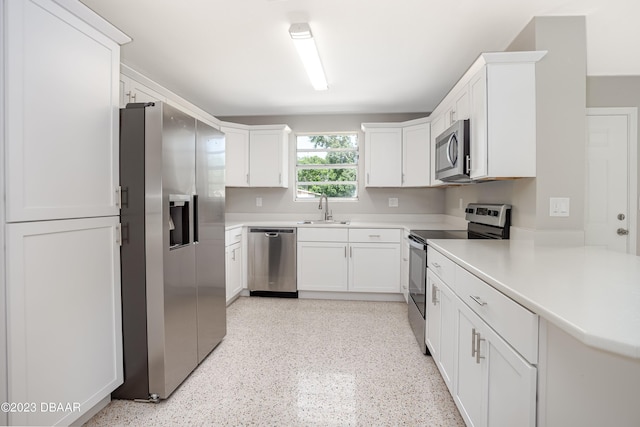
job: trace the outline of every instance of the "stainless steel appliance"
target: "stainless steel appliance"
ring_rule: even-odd
[[[427,246],[427,239],[509,239],[511,205],[483,204],[468,204],[465,217],[469,222],[466,230],[411,230],[409,237],[410,248],[409,271],[409,294],[408,315],[409,321],[422,353],[429,354],[425,342],[425,336],[426,322],[428,318],[426,299]]]
[[[123,347],[125,381],[111,396],[117,398],[156,401],[167,398],[222,339],[226,333],[225,265],[225,141],[223,133],[166,104],[160,103],[129,104],[120,113],[120,178],[122,189],[122,237],[121,258],[122,280]]]
[[[469,135],[470,131],[469,126],[469,120],[460,120],[455,122],[441,134],[436,138],[435,161],[435,174],[436,178],[446,182],[470,182],[470,174]]]
[[[251,296],[263,296],[298,297],[296,275],[296,228],[263,228],[249,227],[248,240],[249,251],[248,256],[248,285]]]

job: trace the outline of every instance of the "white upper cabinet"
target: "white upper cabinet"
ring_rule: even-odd
[[[5,51],[4,94],[6,194],[6,218],[8,222],[116,215],[120,212],[117,201],[118,174],[119,82],[120,49],[118,43],[57,4],[41,0],[5,1],[4,37]]]
[[[483,66],[472,78],[470,83],[471,97],[470,131],[471,179],[485,179],[519,177],[534,177],[536,173],[536,107],[535,84],[535,63],[532,58],[531,62],[490,62]]]
[[[285,125],[266,125],[252,126],[223,122],[221,128],[226,137],[226,187],[276,187],[287,188],[289,175],[289,136],[291,129]]]
[[[430,137],[430,127],[428,123],[423,123],[402,128],[402,138],[403,142],[402,147],[403,156],[402,177],[402,187],[422,187],[430,185],[430,151],[429,147]]]
[[[222,126],[221,131],[225,133],[226,175],[225,185],[229,187],[249,187],[249,130],[232,127]]]
[[[424,118],[411,121],[399,123],[362,123],[362,129],[365,133],[365,187],[424,187],[429,186],[431,165],[430,154],[430,125]]]
[[[154,90],[140,83],[135,80],[121,74],[120,79],[120,107],[123,108],[129,103],[163,102],[167,102],[168,100],[165,96]]]
[[[249,145],[249,182],[251,187],[277,187],[288,188],[288,136],[291,130],[286,126],[281,126],[275,125],[273,129],[254,130],[250,130]]]
[[[455,121],[470,119],[470,177],[474,180],[485,180],[530,177],[534,177],[536,172],[536,110],[535,87],[535,63],[544,57],[546,50],[532,52],[510,52],[484,53],[475,61],[464,75],[431,114],[431,153],[432,159],[435,147],[435,139]],[[431,185],[441,185],[442,182],[436,180],[432,172]],[[432,171],[435,169],[432,161]]]
[[[468,86],[465,85],[458,89],[458,90],[452,98],[450,104],[449,103],[445,109],[444,116],[444,130],[453,124],[455,121],[460,120],[468,119],[470,112],[470,103]]]
[[[366,128],[365,133],[365,186],[370,187],[400,187],[402,176],[402,129],[398,127],[380,128]]]

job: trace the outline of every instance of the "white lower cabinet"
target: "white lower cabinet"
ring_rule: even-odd
[[[427,271],[427,324],[425,339],[432,356],[467,426],[480,427],[513,426],[536,426],[537,367],[533,363],[537,362],[537,346],[528,345],[538,340],[537,316],[511,300],[475,276],[455,264],[429,246],[429,267]]]
[[[456,378],[454,389],[454,399],[467,425],[477,427],[490,426],[536,426],[536,380],[537,368],[528,363],[473,312],[465,304],[460,302],[457,309],[458,325],[457,333]]]
[[[232,301],[239,295],[243,288],[244,268],[242,235],[243,237],[242,227],[237,227],[225,231],[225,267],[226,289],[226,301],[228,305]]]
[[[427,269],[427,324],[425,340],[432,356],[449,390],[453,392],[453,376],[455,360],[456,338],[456,296],[442,280],[433,273],[431,269]]]
[[[242,270],[243,272],[243,261],[242,244],[238,242],[226,247],[225,251],[226,257],[226,301],[228,305],[242,291],[243,283],[242,281],[243,277]]]
[[[339,291],[385,293],[400,293],[400,271],[401,267],[400,244],[401,233],[399,229],[357,229],[335,228],[298,228],[297,259],[297,290],[308,291]]]
[[[8,402],[37,405],[26,411],[9,413],[9,425],[68,425],[109,395],[123,380],[120,272],[120,255],[117,241],[119,217],[111,217],[19,223],[6,225],[7,249],[7,291]],[[72,406],[63,410],[48,410],[48,402]]]
[[[400,245],[397,243],[350,243],[349,290],[359,292],[387,292],[400,293]]]
[[[297,282],[298,290],[325,291],[348,291],[348,243],[344,242],[299,242],[297,248],[298,259],[297,270]]]

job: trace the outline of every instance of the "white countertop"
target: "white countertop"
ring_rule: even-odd
[[[428,240],[435,249],[525,307],[541,316],[587,345],[640,360],[640,257],[615,252],[593,247],[549,247],[537,246],[531,241],[510,240],[506,241],[482,240]]]
[[[248,221],[227,221],[226,228],[228,230],[239,227],[294,227],[298,228],[311,227],[336,228],[402,228],[408,230],[466,230],[466,225],[444,221],[405,221],[401,220],[395,221],[350,221],[349,224],[340,224],[336,223],[330,224],[300,224],[300,221],[287,220],[283,221],[272,221],[250,220]]]

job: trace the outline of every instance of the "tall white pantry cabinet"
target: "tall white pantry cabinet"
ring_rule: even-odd
[[[6,360],[1,401],[10,403],[4,422],[13,425],[69,425],[99,403],[104,402],[123,379],[120,305],[119,219],[119,115],[118,102],[120,45],[131,40],[76,0],[1,0],[2,36],[2,78],[1,95],[4,105],[1,124],[3,171],[0,184],[4,192],[2,206],[3,274],[1,278],[5,296],[2,319],[6,319],[6,332],[0,353]]]

